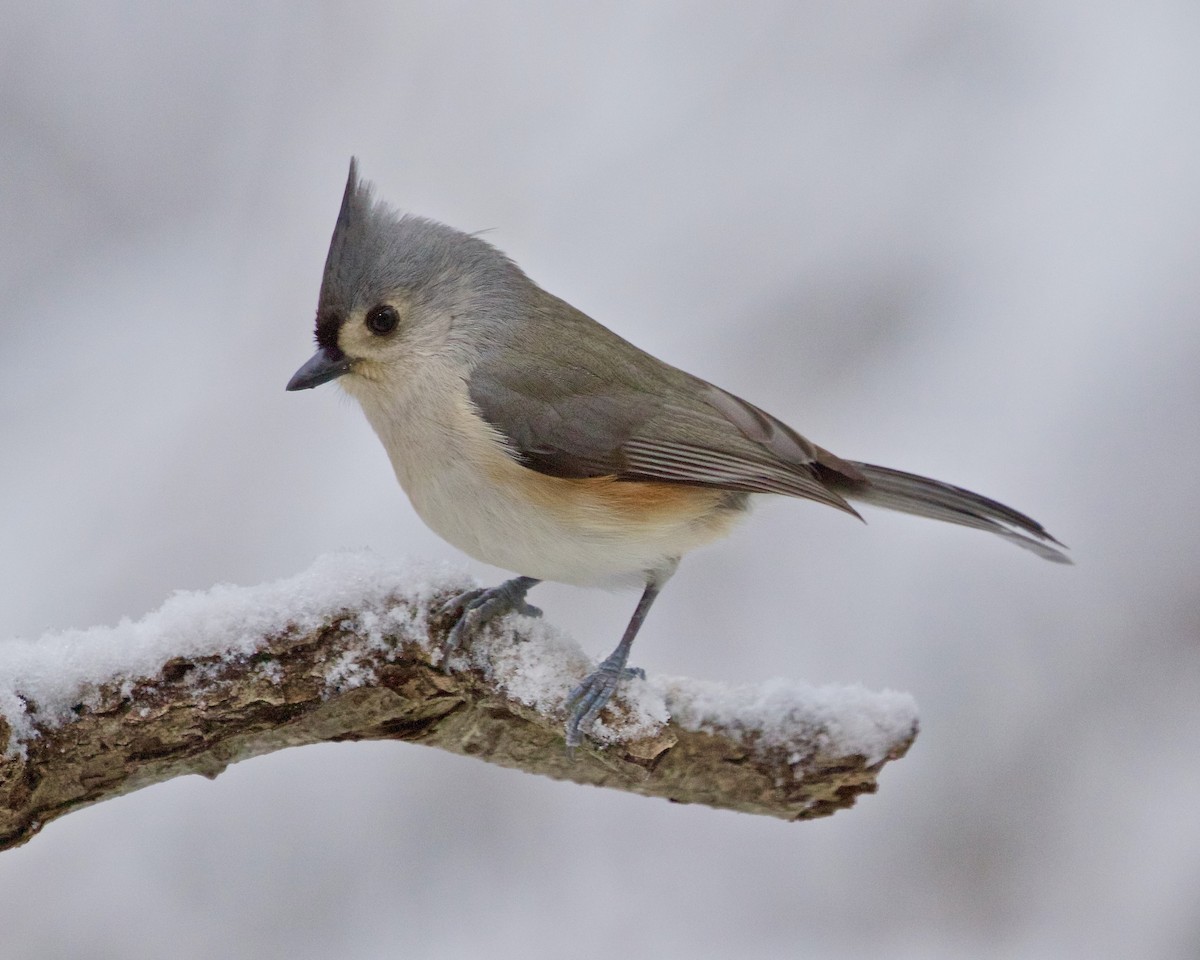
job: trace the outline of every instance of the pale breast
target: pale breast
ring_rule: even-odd
[[[388,452],[397,477],[423,521],[448,542],[481,561],[530,577],[582,585],[641,582],[647,572],[665,568],[682,554],[727,533],[743,512],[746,497],[711,489],[654,483],[632,483],[603,478],[576,480],[545,476],[521,465],[506,453],[502,439],[475,412],[459,377],[432,375],[430,371],[379,401],[381,391],[353,391]]]

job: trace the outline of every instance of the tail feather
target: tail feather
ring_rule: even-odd
[[[1022,547],[1049,561],[1070,564],[1070,558],[1056,546],[1066,548],[1033,519],[994,500],[953,485],[889,468],[849,461],[862,478],[844,474],[834,469],[818,467],[823,483],[847,499],[897,511],[988,531]]]

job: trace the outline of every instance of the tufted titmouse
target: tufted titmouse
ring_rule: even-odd
[[[397,213],[373,198],[370,185],[359,181],[353,159],[324,271],[316,319],[317,353],[294,374],[286,389],[308,389],[335,379],[362,405],[418,515],[438,534],[474,558],[521,574],[495,588],[470,591],[446,606],[458,618],[445,645],[447,654],[485,622],[507,612],[539,613],[525,602],[526,591],[543,579],[579,585],[639,584],[644,591],[619,645],[568,697],[567,745],[577,746],[626,674],[629,648],[653,601],[686,552],[726,534],[745,513],[751,494],[775,493],[811,499],[856,515],[851,500],[989,531],[1054,562],[1070,562],[1039,523],[995,501],[939,481],[835,456],[752,404],[650,356],[535,284],[506,256],[482,240],[426,219]]]

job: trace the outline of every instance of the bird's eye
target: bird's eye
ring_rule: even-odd
[[[366,315],[365,324],[372,333],[381,336],[391,333],[399,323],[399,316],[395,308],[385,303],[372,308]]]

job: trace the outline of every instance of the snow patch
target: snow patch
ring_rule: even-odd
[[[371,645],[382,645],[384,635],[398,627],[428,643],[424,622],[428,604],[439,593],[465,589],[470,583],[464,569],[452,566],[386,562],[365,551],[322,556],[298,576],[252,587],[221,585],[202,591],[178,591],[158,609],[137,620],[122,619],[116,626],[69,630],[35,639],[16,639],[0,643],[0,711],[11,728],[9,751],[22,751],[21,742],[37,735],[26,704],[36,703],[38,725],[56,725],[71,719],[74,705],[89,703],[89,692],[114,681],[156,676],[169,659],[220,656],[228,662],[255,653],[263,638],[293,628],[306,632],[340,614],[357,615]],[[332,665],[326,679],[333,685],[354,686],[367,681],[361,669],[340,661]],[[200,691],[207,686],[213,671],[191,670],[186,680]],[[264,665],[262,669],[278,675],[278,665]],[[398,596],[408,607],[387,602]]]
[[[75,705],[95,703],[98,689],[118,680],[131,693],[135,677],[156,677],[167,660],[216,656],[229,663],[256,653],[264,639],[292,628],[306,633],[339,616],[351,617],[364,643],[327,664],[324,678],[330,693],[369,684],[376,678],[359,653],[389,648],[387,637],[403,636],[430,647],[427,619],[432,598],[469,589],[472,585],[463,568],[386,562],[366,552],[325,555],[297,576],[254,587],[220,585],[204,591],[176,593],[157,610],[138,620],[0,643],[0,711],[11,727],[9,751],[24,752],[23,743],[38,734],[26,705],[36,704],[38,726],[55,725],[71,720]],[[654,736],[671,717],[686,728],[754,739],[768,746],[795,746],[794,763],[802,765],[813,742],[834,755],[861,754],[876,763],[910,737],[916,723],[916,706],[910,695],[888,691],[875,694],[858,685],[817,687],[780,679],[757,685],[733,686],[695,679],[661,678],[627,680],[590,737],[603,744]],[[510,698],[546,715],[562,715],[569,692],[596,665],[571,638],[543,620],[516,616],[484,627],[466,650],[451,655],[451,669],[478,668]],[[202,697],[221,669],[202,663],[187,673],[186,682]],[[267,660],[256,669],[276,683],[282,679],[279,664]]]
[[[797,681],[776,678],[761,684],[732,686],[722,683],[684,678],[654,678],[653,683],[667,702],[674,720],[687,729],[755,737],[766,746],[797,747],[791,762],[800,764],[807,758],[800,746],[814,743],[834,756],[863,755],[870,765],[881,761],[899,744],[910,739],[917,723],[917,706],[912,695],[894,691],[873,692],[858,684],[816,687]]]
[[[573,639],[552,625],[540,619],[516,616],[490,626],[477,636],[468,652],[451,657],[451,669],[467,665],[480,670],[510,698],[547,715],[565,714],[565,702],[571,691],[596,665]],[[669,721],[670,715],[663,695],[644,680],[635,678],[623,683],[613,701],[588,733],[592,741],[603,744],[634,740],[654,735]]]

